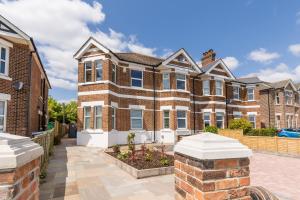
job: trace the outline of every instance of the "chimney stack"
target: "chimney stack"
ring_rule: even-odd
[[[204,67],[215,61],[216,54],[213,49],[209,49],[208,51],[204,52],[201,60],[202,64],[203,68]]]

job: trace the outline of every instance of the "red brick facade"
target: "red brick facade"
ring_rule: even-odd
[[[92,38],[76,53],[75,57],[78,61],[78,132],[103,133],[108,134],[108,137],[126,138],[126,133],[130,132],[143,133],[150,135],[148,140],[165,141],[169,142],[175,138],[175,135],[190,134],[204,129],[204,113],[208,113],[210,120],[210,125],[218,126],[223,128],[227,127],[228,121],[234,118],[234,114],[248,119],[250,115],[253,116],[253,123],[256,128],[262,127],[261,110],[261,100],[259,82],[247,83],[239,79],[236,79],[227,68],[221,59],[217,60],[212,59],[210,64],[206,62],[206,66],[200,67],[192,61],[184,50],[180,50],[168,59],[159,61],[159,59],[137,54],[132,54],[136,60],[131,61],[131,56],[126,60],[118,54],[112,52],[101,47],[99,42],[97,48],[97,41]],[[131,124],[135,120],[131,118],[131,111],[136,109],[141,109],[143,114],[142,121],[142,128],[134,129]],[[130,73],[135,70],[142,71],[142,87],[135,87],[131,86],[132,77]],[[97,105],[102,107],[102,127],[98,129],[95,126],[95,115],[94,110]],[[85,82],[85,72],[85,62],[92,62],[91,73],[91,81]],[[179,73],[185,77],[185,90],[178,89],[177,81],[176,77]],[[102,68],[102,79],[96,82],[96,60],[100,60]],[[89,126],[84,128],[84,108],[87,107],[92,110],[88,115]],[[169,110],[169,124],[168,128],[163,127],[164,116],[164,110]],[[164,82],[162,77],[165,73],[169,74],[169,88],[164,90],[163,86]],[[203,94],[204,89],[203,85],[205,80],[209,80],[209,95]],[[239,99],[234,99],[233,87],[239,87]],[[253,99],[249,99],[247,90],[250,88],[254,90]],[[186,116],[182,119],[177,119],[178,111],[183,111]],[[138,63],[137,56],[143,56],[145,63]],[[114,122],[112,116],[113,108],[115,108],[115,129],[112,128]],[[114,66],[116,69],[116,81],[114,81],[112,75]],[[184,57],[183,60],[175,60],[179,56]],[[158,64],[151,64],[156,62],[151,59],[157,59]],[[185,124],[183,127],[179,127],[178,123]],[[144,64],[150,60],[150,64]],[[92,45],[88,46],[89,41]],[[119,139],[113,139],[115,142]]]
[[[0,132],[6,132],[19,135],[30,136],[34,132],[45,130],[47,125],[47,110],[48,90],[50,87],[47,77],[33,42],[30,38],[22,37],[19,34],[20,30],[15,27],[8,36],[5,32],[0,32],[0,43],[1,51],[5,51],[6,57],[3,61],[5,62],[5,69],[0,70],[0,112]],[[23,87],[18,91],[14,86],[17,82],[23,82]],[[8,21],[2,21],[6,19],[1,18],[1,23],[6,23],[7,26],[11,26]]]

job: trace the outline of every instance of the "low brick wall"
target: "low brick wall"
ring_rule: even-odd
[[[224,136],[233,138],[237,139],[243,144],[249,147],[250,149],[258,151],[274,153],[285,155],[298,156],[300,156],[300,138],[286,138],[278,137],[256,136],[244,136],[241,130],[236,130],[222,129],[224,130],[219,130],[219,134]]]
[[[175,179],[176,199],[209,199],[213,200],[220,199],[236,199],[251,200],[249,194],[250,177],[249,164],[249,158],[230,159],[210,160],[199,160],[185,155],[175,154]]]
[[[14,199],[18,200],[35,199],[39,199],[39,188],[38,190],[39,184],[39,169],[40,159],[38,158],[22,166],[12,170],[8,170],[2,171],[0,173],[0,199]]]

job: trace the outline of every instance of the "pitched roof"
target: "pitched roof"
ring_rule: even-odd
[[[249,84],[261,83],[262,82],[258,77],[254,76],[255,77],[251,77],[239,78],[236,79],[237,81],[242,83]]]
[[[291,79],[285,79],[287,80],[277,81],[279,82],[274,82],[270,83],[271,86],[276,89],[280,88],[284,88],[288,83],[290,80]]]
[[[296,83],[295,86],[297,89],[300,89],[300,83]]]
[[[135,63],[140,64],[148,65],[152,66],[156,66],[160,64],[164,59],[159,58],[145,55],[137,53],[114,53],[114,55],[115,55],[121,60]]]
[[[221,59],[216,59],[216,60],[212,62],[205,66],[201,67],[201,69],[203,72],[207,72],[208,71],[213,67],[214,67],[214,65]]]

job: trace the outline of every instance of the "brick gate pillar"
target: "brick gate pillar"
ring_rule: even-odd
[[[39,169],[40,157],[43,153],[43,148],[39,145],[33,142],[32,142],[30,138],[3,133],[0,133],[0,199],[20,200],[35,199],[39,199]]]
[[[186,199],[191,200],[195,199],[200,200],[223,200],[232,199],[251,200],[249,193],[250,178],[249,175],[249,158],[252,154],[252,151],[234,139],[229,138],[215,134],[209,133],[204,133],[187,137],[186,137],[176,144],[174,149],[175,153],[175,198],[178,200]]]

